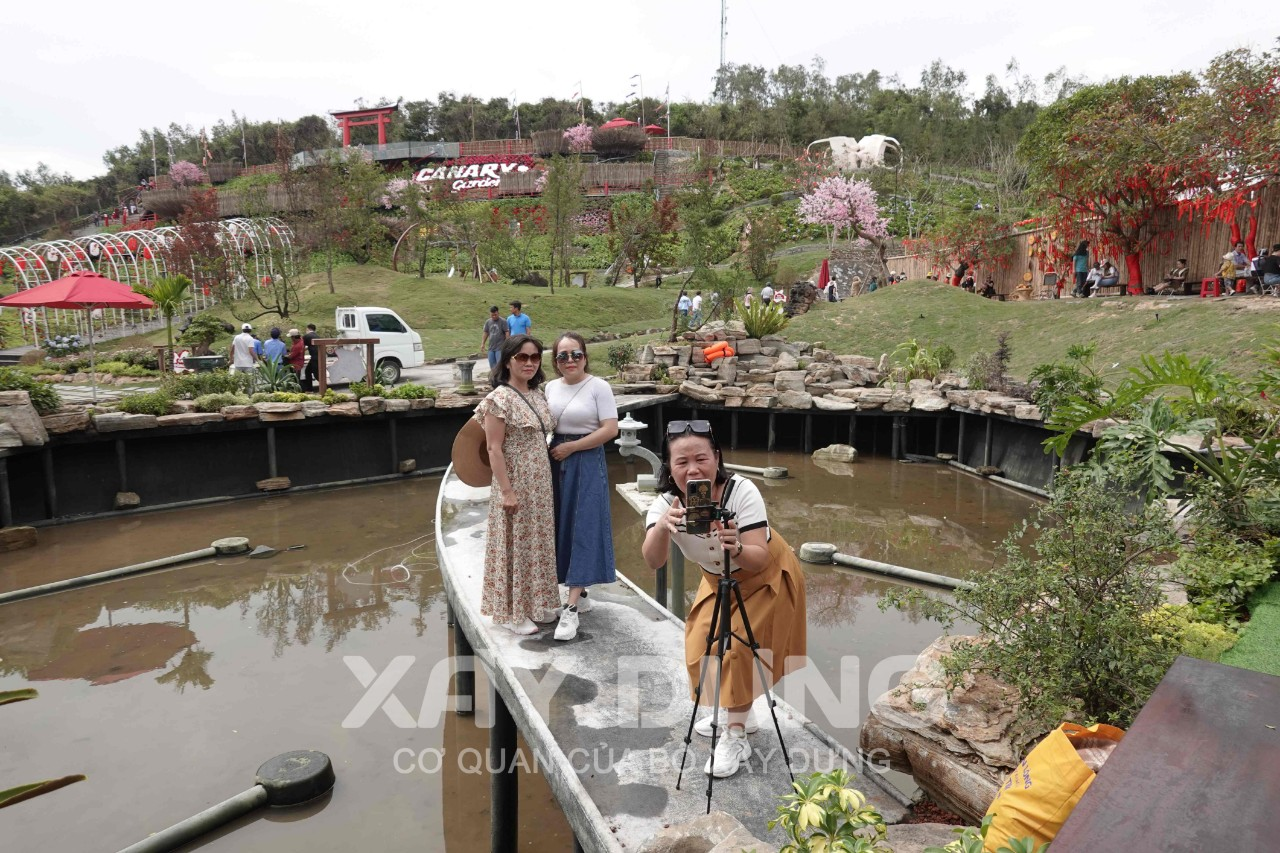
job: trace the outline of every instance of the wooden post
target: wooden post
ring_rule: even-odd
[[[508,853],[518,849],[518,782],[516,754],[517,744],[516,724],[500,692],[493,686],[491,692],[491,710],[494,724],[490,730],[488,765],[491,776],[491,853]]]
[[[57,518],[57,498],[52,455],[52,448],[46,445],[42,458],[45,481],[45,500],[47,515],[49,519]]]
[[[0,456],[0,527],[13,527],[12,504],[9,488],[9,481],[6,458]]]
[[[983,458],[983,466],[991,466],[991,458],[993,431],[993,420],[989,416],[986,420],[986,425],[985,440]]]
[[[776,435],[775,427],[776,417],[774,412],[770,411],[768,417],[767,440],[767,451],[771,452],[775,449]]]

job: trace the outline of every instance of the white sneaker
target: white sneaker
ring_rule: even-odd
[[[724,778],[734,775],[738,770],[742,762],[750,757],[752,750],[744,730],[732,728],[718,740],[713,759],[709,759],[703,772],[718,778]]]
[[[553,637],[558,641],[568,641],[574,639],[577,635],[579,624],[579,616],[578,611],[566,608],[561,615]]]
[[[591,600],[585,592],[580,595],[577,605],[578,612],[581,613],[590,612],[592,609],[592,604]]]
[[[712,715],[709,714],[695,723],[694,730],[697,734],[710,738],[712,734]],[[745,725],[745,733],[753,733],[759,730],[759,725],[752,706],[748,713]],[[716,720],[717,726],[722,736],[727,728],[727,719],[725,709],[721,708],[717,710]]]
[[[519,622],[505,623],[493,623],[518,635],[526,636],[538,633],[539,629],[537,625],[527,617]]]
[[[556,622],[559,618],[563,610],[562,606],[539,612],[532,621],[541,624],[548,624]]]

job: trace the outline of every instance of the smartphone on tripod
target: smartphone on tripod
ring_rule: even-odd
[[[718,517],[717,507],[712,497],[712,481],[708,479],[693,479],[686,482],[686,503],[685,526],[686,532],[692,535],[704,536],[710,534],[710,523]]]

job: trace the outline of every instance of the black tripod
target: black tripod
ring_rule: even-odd
[[[729,649],[731,641],[735,640],[751,649],[757,672],[763,686],[770,713],[789,775],[794,782],[788,751],[780,729],[774,700],[759,652],[760,647],[754,636],[738,581],[731,574],[729,549],[723,549],[723,569],[717,585],[716,597],[705,650],[701,660],[698,682],[694,695],[694,705],[684,741],[685,745],[676,787],[680,787],[712,650],[715,645],[716,674],[711,721],[711,763],[707,791],[707,813],[710,813],[714,781],[714,756],[719,737],[719,725],[720,701],[724,658]],[[731,605],[736,601],[746,639],[733,632],[731,617]]]

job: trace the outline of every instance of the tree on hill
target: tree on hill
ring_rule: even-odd
[[[333,269],[340,255],[347,254],[361,264],[370,259],[376,241],[385,237],[385,229],[374,215],[374,205],[385,189],[386,174],[359,149],[339,149],[319,153],[312,164],[298,171],[295,179],[298,184],[297,194],[309,211],[308,216],[299,218],[298,227],[305,244],[323,260],[329,292],[334,293]]]
[[[1179,169],[1182,133],[1178,120],[1185,104],[1198,90],[1198,81],[1191,73],[1170,76],[1129,78],[1087,87],[1042,111],[1023,138],[1019,148],[1029,165],[1030,188],[1051,199],[1050,217],[1065,232],[1095,233],[1104,250],[1124,255],[1130,289],[1141,293],[1141,259],[1143,251],[1161,236],[1151,227],[1159,209],[1172,204],[1187,186],[1187,176]]]
[[[563,286],[567,287],[570,282],[569,276],[573,250],[573,240],[576,234],[575,217],[581,209],[583,200],[581,182],[585,167],[577,157],[556,156],[551,158],[541,199],[547,211],[546,222],[551,241],[549,276],[550,286],[553,293],[558,274]]]
[[[1245,241],[1250,256],[1257,254],[1258,221],[1255,204],[1260,190],[1280,177],[1280,53],[1237,49],[1214,58],[1203,73],[1201,88],[1182,105],[1181,120],[1176,124],[1182,157],[1177,166],[1187,187],[1178,203],[1182,211],[1213,221],[1227,221],[1232,227],[1232,242]],[[1247,211],[1248,230],[1242,234],[1237,215],[1242,208]]]

